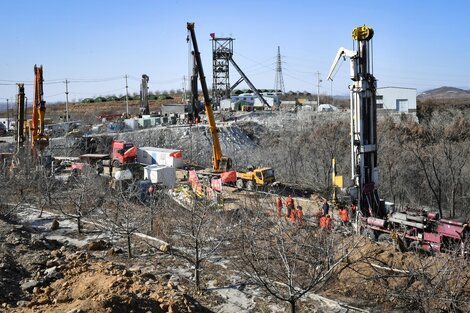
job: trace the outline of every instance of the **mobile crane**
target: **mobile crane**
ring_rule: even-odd
[[[404,212],[395,212],[393,203],[386,207],[385,201],[380,199],[377,189],[379,185],[379,171],[377,159],[377,123],[376,100],[376,80],[372,73],[371,46],[370,41],[374,34],[373,28],[366,26],[353,28],[352,36],[357,45],[357,50],[350,50],[340,47],[327,78],[332,81],[332,76],[341,57],[350,58],[350,77],[353,82],[349,87],[350,91],[351,129],[351,179],[355,182],[350,191],[352,201],[357,203],[358,213],[356,220],[357,224],[357,230],[370,239],[381,241],[388,241],[392,238],[400,239],[408,249],[422,249],[432,251],[443,251],[457,247],[465,247],[462,243],[470,234],[470,221],[463,221],[443,219],[435,212],[408,210]]]
[[[192,45],[193,45],[195,62],[197,69],[200,81],[204,99],[204,105],[206,113],[213,142],[212,143],[212,172],[217,173],[224,172],[230,170],[232,166],[232,162],[231,158],[222,155],[222,151],[220,145],[218,134],[218,129],[216,125],[211,103],[204,73],[202,63],[194,29],[194,23],[187,23],[187,29],[190,33]]]

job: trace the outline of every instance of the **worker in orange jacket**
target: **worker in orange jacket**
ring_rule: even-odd
[[[326,214],[325,225],[325,229],[329,231],[331,230],[332,226],[332,220],[329,214],[327,216]]]
[[[326,216],[322,214],[319,219],[319,225],[320,229],[324,229],[326,226]]]
[[[293,225],[294,224],[296,223],[296,213],[295,209],[293,209],[291,210],[291,214],[290,218]]]
[[[281,219],[282,213],[283,204],[281,196],[279,196],[276,201],[277,217]]]
[[[301,226],[303,223],[303,211],[301,206],[299,204],[297,207],[296,214],[298,226]]]
[[[349,221],[349,213],[346,207],[343,207],[340,211],[339,213],[341,221],[344,226],[348,225]]]
[[[287,210],[286,214],[286,218],[291,218],[292,211],[294,211],[294,203],[293,199],[291,195],[290,194],[286,200],[286,206]]]

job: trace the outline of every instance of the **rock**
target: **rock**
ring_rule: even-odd
[[[72,300],[67,294],[64,294],[60,293],[60,295],[59,293],[55,299],[54,298],[54,303],[64,303],[68,302]]]
[[[54,290],[52,287],[48,286],[44,288],[43,289],[45,295],[50,295]]]
[[[160,307],[164,312],[168,312],[167,311],[169,307],[168,303],[162,303],[161,302]]]
[[[36,287],[34,287],[32,291],[34,295],[35,294],[38,294],[40,292],[40,288]]]
[[[17,301],[16,305],[19,307],[28,307],[29,303],[28,301],[20,300],[21,301]]]
[[[109,248],[109,244],[105,241],[103,240],[100,240],[96,241],[90,241],[86,246],[89,251],[100,251],[105,250]]]
[[[50,252],[51,256],[55,258],[62,257],[62,251],[60,250],[54,250]]]
[[[139,276],[143,279],[156,281],[156,276],[154,274],[150,273],[146,272],[148,273],[143,273]]]
[[[53,230],[57,230],[59,227],[60,226],[58,220],[56,219],[54,219],[51,225],[50,229],[53,231]]]
[[[46,279],[47,278],[52,279],[56,279],[60,278],[61,274],[61,273],[57,271],[57,267],[55,266],[50,268],[49,268],[44,271]]]
[[[34,280],[29,280],[22,284],[21,285],[21,289],[25,291],[31,290],[32,288],[36,287],[39,283],[38,281]]]
[[[56,267],[60,264],[59,263],[57,260],[49,260],[46,262],[46,266],[47,268]]]
[[[75,308],[71,310],[66,313],[84,313],[84,311],[80,308]]]
[[[170,249],[171,248],[169,244],[162,244],[161,246],[160,244],[159,250],[163,252],[168,252]]]

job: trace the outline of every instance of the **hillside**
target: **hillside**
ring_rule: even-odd
[[[455,99],[470,98],[470,90],[466,90],[458,88],[452,87],[443,86],[438,88],[433,89],[423,92],[422,93],[418,95],[418,99],[422,100],[431,98],[434,99]]]

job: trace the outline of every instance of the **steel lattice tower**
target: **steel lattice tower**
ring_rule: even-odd
[[[211,33],[212,42],[213,60],[213,83],[212,87],[213,101],[214,106],[219,106],[220,100],[230,98],[230,93],[229,66],[229,62],[232,57],[233,53],[233,38],[216,38],[214,33]]]
[[[275,81],[275,85],[274,88],[276,91],[276,93],[280,91],[283,95],[285,93],[285,89],[283,77],[282,72],[282,64],[281,59],[280,48],[278,45],[277,61]]]

